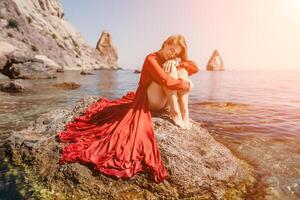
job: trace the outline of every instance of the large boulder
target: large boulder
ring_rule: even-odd
[[[4,92],[14,93],[18,93],[26,91],[25,90],[25,88],[19,80],[13,80],[15,81],[3,82],[5,83],[0,83],[0,90]]]
[[[7,63],[8,62],[7,55],[11,53],[17,49],[16,47],[12,45],[7,42],[3,41],[0,41],[0,71],[3,70],[4,67]]]
[[[82,199],[88,197],[92,199],[201,199],[237,199],[242,197],[253,184],[254,180],[249,171],[248,165],[236,158],[226,147],[214,140],[212,136],[196,122],[192,120],[193,126],[191,130],[184,130],[172,124],[166,114],[160,113],[152,113],[152,119],[162,158],[170,176],[159,184],[155,183],[151,173],[139,173],[126,180],[119,179],[94,171],[91,166],[78,163],[59,165],[60,154],[62,145],[57,138],[57,133],[64,129],[66,123],[72,120],[74,116],[81,115],[86,107],[92,103],[97,101],[100,97],[86,97],[81,99],[73,109],[55,110],[49,113],[42,115],[25,130],[12,132],[6,142],[7,152],[15,163],[23,166],[29,179],[39,184],[40,187],[49,192],[48,195],[54,195],[53,199],[65,198],[68,199]]]
[[[23,79],[30,79],[51,78],[55,78],[57,77],[56,73],[59,67],[55,62],[43,55],[37,55],[35,58],[30,52],[22,51],[10,44],[6,42],[0,41],[0,72],[5,75],[12,79],[22,78]],[[1,45],[3,45],[3,49]]]
[[[52,60],[47,57],[48,56],[42,55],[35,55],[35,59],[36,59],[45,63],[47,66],[55,68],[56,71],[61,71],[64,69],[62,68],[64,67],[60,66]]]

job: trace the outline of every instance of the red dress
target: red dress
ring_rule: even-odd
[[[164,61],[156,51],[146,56],[141,73],[138,87],[136,92],[130,91],[125,95],[120,98],[111,100],[101,97],[97,101],[86,108],[83,115],[74,118],[73,122],[68,122],[65,129],[58,134],[59,138],[61,142],[67,142],[68,144],[62,148],[62,154],[60,160],[60,164],[75,162],[88,163],[92,163],[95,169],[105,174],[112,175],[121,178],[127,178],[132,176],[138,172],[143,171],[143,166],[147,169],[153,172],[155,182],[159,183],[169,175],[162,161],[160,154],[151,119],[151,114],[148,106],[147,89],[152,80],[171,89],[177,90],[184,89],[188,89],[189,83],[181,79],[175,79],[168,76],[161,67]],[[198,69],[195,63],[191,61],[181,61],[180,66],[186,68],[190,74],[196,73]]]

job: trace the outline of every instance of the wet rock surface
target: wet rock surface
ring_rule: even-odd
[[[95,75],[95,73],[85,70],[82,70],[80,73],[80,75]]]
[[[78,199],[86,197],[94,199],[137,199],[223,199],[242,198],[254,181],[246,164],[239,160],[223,145],[215,141],[213,137],[195,121],[192,121],[193,125],[192,130],[183,130],[171,123],[165,113],[152,113],[152,117],[154,128],[162,158],[170,176],[159,184],[155,183],[150,172],[139,173],[128,179],[119,179],[94,171],[92,166],[76,163],[59,165],[60,153],[62,145],[57,138],[57,133],[62,130],[68,121],[72,121],[74,116],[81,115],[87,106],[100,98],[96,96],[82,98],[73,109],[55,110],[49,113],[42,115],[27,128],[21,131],[13,131],[6,141],[7,155],[17,164],[23,166],[30,180],[35,181],[44,188],[51,192],[56,198]]]
[[[80,84],[73,82],[65,82],[61,83],[53,84],[52,86],[57,88],[66,89],[64,90],[72,89],[76,89],[80,87]]]
[[[141,73],[141,70],[137,69],[136,70],[135,68],[134,73]]]
[[[25,88],[20,81],[16,80],[15,81],[11,81],[2,83],[0,83],[0,90],[4,92],[14,93],[18,93],[26,91],[25,90]]]

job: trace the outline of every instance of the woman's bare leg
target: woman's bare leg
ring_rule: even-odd
[[[177,90],[171,90],[164,86],[162,87],[165,92],[167,98],[167,102],[169,106],[170,110],[169,114],[171,119],[173,120],[175,124],[182,128],[185,128],[181,113],[179,103],[178,101]],[[178,79],[178,73],[176,67],[172,67],[170,72],[168,73],[169,75],[170,76],[176,79]]]
[[[189,92],[181,90],[177,91],[178,90],[171,90],[158,84],[158,83],[152,81],[147,90],[149,105],[150,110],[159,110],[166,106],[169,107],[170,113],[169,111],[170,116],[174,123],[183,128],[190,129],[189,113],[188,106],[188,98]],[[174,78],[178,78],[180,77],[187,81],[188,78],[188,74],[186,70],[182,69],[177,70],[174,66],[169,75]]]
[[[184,126],[181,115],[179,106],[170,106],[170,105],[174,105],[169,103],[168,104],[168,100],[167,95],[162,86],[153,81],[152,81],[148,88],[147,89],[147,93],[149,105],[149,109],[152,110],[159,110],[167,106],[169,111],[169,114],[174,123],[181,127],[182,128],[184,128]],[[173,93],[171,89],[169,92],[168,90],[169,101],[172,102],[177,102],[177,105],[178,105],[178,101],[174,97],[176,91],[175,89]]]
[[[189,91],[183,90],[179,90],[177,91],[179,106],[180,104],[180,109],[185,128],[189,130],[191,129],[192,124],[190,123],[189,114],[188,103]],[[181,68],[179,68],[178,71],[178,77],[183,79],[187,81],[189,78],[188,73],[185,69]]]
[[[163,108],[166,104],[167,102],[167,98],[165,93],[162,87],[162,86],[157,83],[153,81],[152,81],[148,88],[147,89],[147,93],[149,105],[149,109],[152,110],[159,110]]]

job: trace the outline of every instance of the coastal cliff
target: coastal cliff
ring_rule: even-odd
[[[55,72],[73,69],[78,70],[83,68],[88,69],[113,69],[118,68],[116,62],[108,62],[108,57],[113,56],[112,60],[116,60],[116,55],[106,54],[102,54],[95,48],[90,46],[87,42],[81,35],[69,22],[64,19],[64,12],[61,4],[59,0],[0,0],[0,7],[0,71],[11,78],[32,78],[27,75],[22,75],[24,70],[27,72],[36,70],[41,72],[51,69],[50,75],[41,76],[41,78],[50,78],[55,77]],[[38,73],[33,78],[40,78]]]
[[[85,97],[78,101],[73,109],[59,109],[43,115],[36,120],[26,129],[19,131],[13,131],[6,141],[7,154],[14,163],[23,167],[29,180],[38,188],[43,188],[40,194],[42,199],[80,199],[85,198],[94,199],[138,199],[242,199],[247,193],[248,188],[251,188],[255,180],[251,174],[251,168],[245,163],[234,156],[229,149],[219,143],[198,123],[192,120],[193,126],[191,130],[183,130],[171,123],[165,113],[152,113],[152,119],[156,136],[163,161],[170,176],[159,184],[155,183],[151,173],[145,172],[137,174],[126,180],[119,179],[94,171],[91,166],[78,163],[59,165],[60,154],[62,146],[57,137],[57,133],[64,129],[66,123],[73,120],[74,116],[79,116],[92,103],[96,102],[99,98],[98,96]]]

